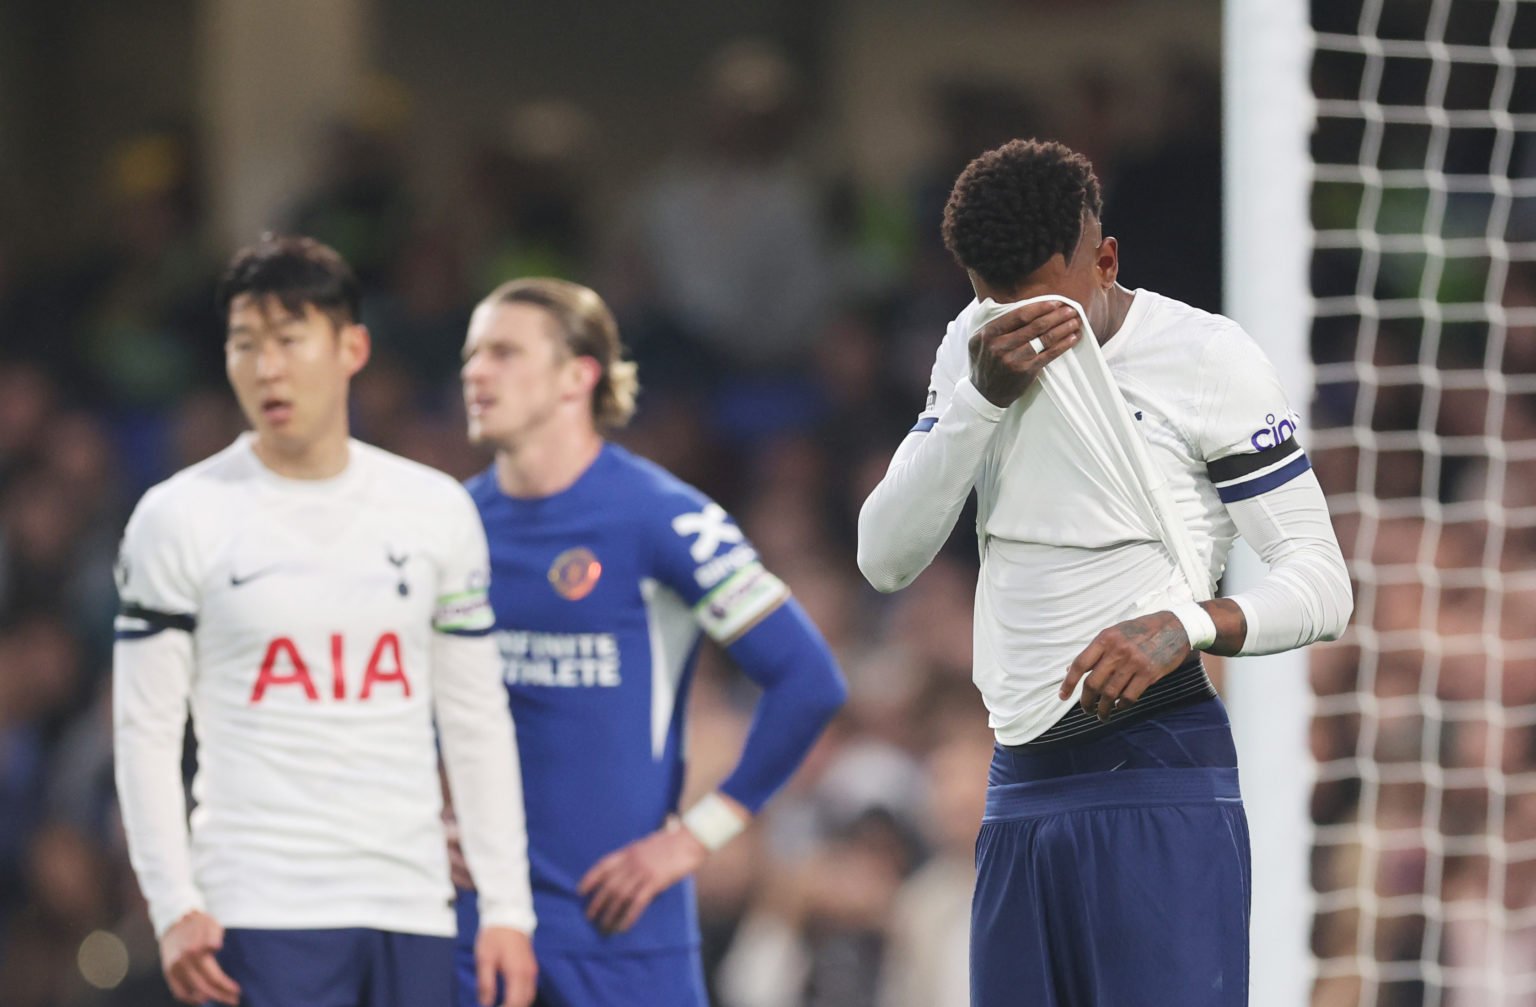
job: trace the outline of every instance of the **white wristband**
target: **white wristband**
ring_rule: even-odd
[[[683,814],[681,824],[710,851],[718,850],[743,830],[747,822],[718,793],[712,792],[702,798]]]
[[[1214,622],[1208,613],[1198,603],[1191,601],[1175,605],[1170,610],[1182,625],[1190,641],[1191,650],[1200,651],[1210,647],[1216,640],[1217,632]]]

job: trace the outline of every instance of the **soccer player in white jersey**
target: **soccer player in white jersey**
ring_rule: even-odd
[[[483,532],[469,495],[447,476],[348,438],[348,383],[369,358],[369,334],[358,322],[357,281],[336,252],[307,238],[268,238],[234,256],[217,296],[227,321],[226,373],[252,429],[225,450],[146,492],[126,528],[119,566],[120,610],[114,659],[115,772],[131,857],[158,936],[166,979],[178,1000],[257,1006],[423,1007],[452,1001],[455,911],[440,817],[439,753],[458,803],[464,851],[480,885],[484,925],[476,947],[480,1001],[489,1005],[499,976],[511,1005],[531,1002],[536,970],[530,943],[534,926],[514,734],[502,693],[487,596],[488,556]],[[189,707],[198,743],[190,833],[181,775],[183,735]]]
[[[1230,728],[1198,657],[1201,650],[1223,655],[1272,653],[1339,636],[1353,608],[1348,579],[1320,488],[1296,437],[1298,425],[1268,359],[1235,323],[1148,291],[1119,286],[1116,240],[1103,235],[1099,184],[1087,160],[1055,142],[1015,141],[976,158],[958,178],[945,211],[944,241],[970,276],[978,297],[950,326],[938,350],[925,409],[860,513],[859,563],[869,581],[885,592],[904,587],[932,560],[973,487],[978,494],[981,565],[976,597],[974,674],[997,738],[978,856],[972,924],[972,1004],[1236,1006],[1247,1002],[1249,851]],[[1095,431],[1071,424],[1072,405],[1043,394],[1039,373],[1076,346],[1090,330],[1156,467],[1212,585],[1220,578],[1234,537],[1242,535],[1270,566],[1261,584],[1236,596],[1200,602],[1165,542],[1093,459]],[[1036,302],[997,317],[1003,306],[1046,295],[1070,299],[1085,312],[1058,301]]]

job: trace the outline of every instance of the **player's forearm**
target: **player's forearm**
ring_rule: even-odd
[[[906,586],[927,567],[947,539],[975,483],[989,442],[1005,410],[987,401],[966,379],[957,384],[951,404],[930,430],[911,433],[898,450],[886,475],[865,502],[859,517],[857,561],[865,577],[878,591],[891,592]]]
[[[192,646],[187,634],[172,631],[148,638],[118,643],[114,650],[114,770],[120,808],[131,862],[148,906],[155,933],[160,935],[189,911],[205,908],[192,871],[181,763],[191,674]]]
[[[800,607],[792,598],[728,649],[747,676],[763,688],[738,764],[720,787],[720,791],[754,814],[791,777],[824,729],[847,699],[846,685],[828,646]]]
[[[1328,515],[1325,499],[1314,475],[1309,472],[1273,492],[1229,505],[1229,511],[1240,533],[1270,567],[1265,577],[1253,587],[1224,600],[1242,612],[1244,635],[1236,650],[1216,652],[1261,655],[1294,649],[1317,641],[1335,639],[1343,633],[1354,607],[1349,576]]]
[[[433,642],[434,696],[443,761],[457,817],[464,856],[479,894],[480,913],[483,926],[506,926],[531,934],[535,925],[528,871],[526,830],[519,758],[505,691],[498,674],[495,648],[489,638],[441,635]]]

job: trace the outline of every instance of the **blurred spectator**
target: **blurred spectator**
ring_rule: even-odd
[[[954,723],[927,759],[927,824],[934,851],[929,860],[900,887],[888,922],[889,942],[880,987],[879,1007],[930,1007],[937,1004],[964,1004],[969,998],[969,944],[971,896],[975,878],[975,842],[985,805],[986,769],[992,753],[988,737],[972,723]]]
[[[210,379],[217,356],[216,347],[205,339],[211,323],[212,266],[201,245],[197,229],[200,206],[191,149],[185,137],[170,131],[133,135],[114,149],[103,177],[109,216],[106,240],[67,266],[39,276],[14,321],[21,330],[21,348],[54,367],[67,370],[74,384],[98,403],[136,409],[165,407],[190,385]]]
[[[412,98],[402,83],[378,74],[367,79],[351,114],[330,124],[321,141],[317,182],[310,191],[300,196],[286,216],[285,229],[317,239],[337,250],[351,264],[366,295],[385,289],[397,251],[406,243],[413,208],[404,173],[400,140],[412,112]]]
[[[827,244],[819,193],[794,157],[803,107],[800,80],[780,51],[757,39],[731,43],[715,55],[706,72],[698,144],[677,154],[636,197],[630,211],[635,232],[624,268],[649,279],[649,289],[615,292],[623,315],[641,320],[629,330],[644,371],[654,358],[665,376],[685,365],[691,374],[760,374],[797,368],[823,327],[830,298]],[[683,344],[705,355],[689,360],[676,357]],[[642,302],[626,303],[625,292]]]
[[[568,100],[548,99],[519,104],[508,111],[500,134],[480,151],[471,183],[471,197],[476,210],[472,224],[476,256],[471,273],[476,291],[483,293],[517,276],[547,276],[584,281],[592,245],[586,216],[589,211],[591,161],[595,156],[596,125],[584,108]]]

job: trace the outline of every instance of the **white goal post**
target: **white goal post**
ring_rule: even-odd
[[[1224,235],[1224,310],[1256,339],[1276,366],[1294,409],[1305,417],[1314,386],[1307,346],[1311,304],[1308,276],[1311,231],[1308,215],[1310,172],[1308,143],[1314,117],[1308,80],[1311,46],[1306,0],[1227,0],[1223,27]],[[1224,696],[1232,717],[1253,849],[1250,1003],[1253,1007],[1301,1007],[1309,1002],[1314,975],[1308,944],[1313,906],[1306,867],[1312,834],[1308,809],[1313,778],[1307,740],[1312,701],[1304,652],[1227,661]],[[1240,590],[1262,575],[1263,565],[1241,542],[1228,565],[1224,593]]]

